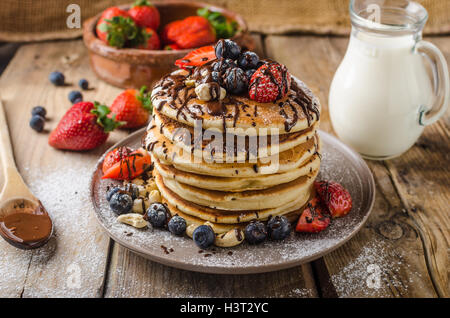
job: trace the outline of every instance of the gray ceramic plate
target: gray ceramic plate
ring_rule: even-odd
[[[111,238],[125,247],[149,259],[166,265],[188,270],[201,272],[227,274],[245,274],[266,272],[289,268],[318,258],[341,246],[358,232],[368,218],[374,202],[375,192],[375,186],[372,174],[366,164],[359,155],[334,137],[324,132],[320,132],[323,145],[323,155],[319,179],[323,179],[337,181],[350,191],[353,201],[353,208],[347,216],[339,219],[333,220],[328,229],[318,234],[301,234],[293,232],[289,238],[280,242],[268,241],[260,245],[252,246],[245,243],[233,248],[217,248],[201,253],[198,248],[190,238],[173,236],[168,231],[156,229],[139,230],[116,221],[116,217],[110,209],[105,197],[106,187],[111,184],[112,180],[101,180],[101,165],[103,158],[99,160],[91,182],[91,196],[97,219]],[[114,146],[129,146],[135,148],[139,147],[144,130],[143,129],[134,133]]]

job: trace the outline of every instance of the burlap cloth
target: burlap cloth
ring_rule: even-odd
[[[278,34],[300,32],[343,35],[348,34],[350,27],[348,11],[348,0],[203,0],[203,1],[226,7],[243,15],[247,22],[251,31],[267,34]],[[0,0],[0,41],[38,41],[43,40],[73,38],[81,35],[81,29],[69,29],[65,21],[69,15],[66,11],[67,6],[74,3],[79,5],[81,9],[81,22],[108,7],[114,5],[134,2],[134,0]],[[450,0],[418,0],[428,11],[430,16],[425,30],[425,34],[450,34]]]

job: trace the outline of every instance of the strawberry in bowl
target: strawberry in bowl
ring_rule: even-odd
[[[190,50],[210,44],[211,46],[217,39],[228,37],[238,42],[242,48],[254,49],[254,41],[248,33],[245,21],[237,14],[226,9],[210,5],[206,9],[204,3],[192,1],[156,2],[138,1],[134,4],[119,6],[114,10],[106,9],[112,13],[104,15],[100,14],[84,22],[83,35],[84,42],[88,50],[92,69],[99,78],[115,86],[126,88],[139,88],[144,85],[150,87],[164,75],[176,69],[175,61],[186,55]],[[115,34],[108,34],[109,30]]]

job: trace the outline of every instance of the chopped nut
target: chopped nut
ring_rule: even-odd
[[[174,71],[170,74],[173,75],[181,75],[186,76],[190,73],[189,72],[183,69],[179,69]]]
[[[138,198],[133,201],[133,205],[132,210],[133,212],[142,214],[144,213],[143,208],[143,204],[142,206],[143,200],[140,198]]]
[[[148,180],[146,185],[145,187],[147,192],[149,192],[149,193],[153,190],[158,190],[157,186],[154,180]]]
[[[184,86],[191,87],[195,86],[195,80],[191,79],[187,79],[189,80],[185,80],[184,84],[186,85]]]
[[[147,227],[148,223],[145,219],[144,221],[143,215],[135,213],[130,213],[126,214],[123,214],[119,216],[118,215],[117,221],[121,222],[122,223],[130,225],[136,228],[142,228]]]
[[[146,182],[142,179],[140,178],[136,178],[131,181],[131,182],[136,185],[142,185]]]
[[[193,233],[195,230],[199,225],[193,223],[189,225],[188,225],[186,229],[186,234],[190,237],[191,237],[192,239]]]
[[[149,204],[151,204],[155,202],[161,202],[161,196],[159,190],[153,190],[149,193],[148,200]]]
[[[210,90],[210,88],[212,84],[210,83],[204,83],[199,85],[195,87],[195,92],[197,96],[200,100],[207,101],[217,99],[221,100],[225,98],[226,94],[226,90],[224,88],[220,87],[220,96],[215,95],[217,93],[215,89]],[[212,94],[213,96],[210,95]]]

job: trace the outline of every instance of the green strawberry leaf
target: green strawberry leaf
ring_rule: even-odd
[[[130,41],[132,41],[138,37],[142,31],[141,30],[130,17],[117,16],[110,19],[105,20],[106,23],[99,25],[100,31],[107,33],[107,40],[109,45],[114,47],[121,48],[125,47]]]
[[[147,0],[136,0],[134,4],[134,6],[151,6],[152,4]]]
[[[143,108],[152,113],[153,109],[153,107],[151,97],[151,92],[149,92],[148,93],[147,88],[144,84],[144,86],[142,86],[137,96],[136,97],[142,104]]]
[[[230,38],[234,36],[238,29],[238,25],[236,21],[228,22],[225,16],[218,12],[214,12],[209,10],[209,8],[201,8],[197,10],[197,15],[204,17],[208,20],[215,31],[217,39],[224,38]]]
[[[100,104],[100,103],[95,101],[94,104],[94,109],[91,110],[91,113],[97,116],[97,124],[104,128],[105,133],[107,133],[112,131],[117,128],[126,124],[126,122],[120,121],[116,121],[116,114],[112,114],[112,116],[110,117],[106,116],[111,113],[111,110],[105,105]]]

